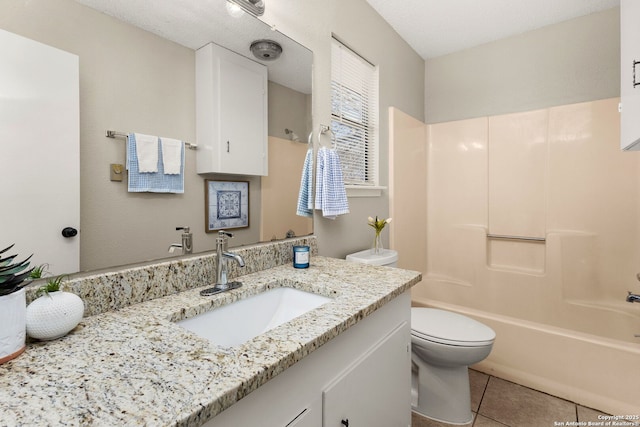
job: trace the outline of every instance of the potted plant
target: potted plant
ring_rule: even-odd
[[[29,276],[33,269],[28,269],[31,256],[20,262],[14,262],[18,255],[3,255],[15,245],[12,245],[0,251],[0,364],[4,363],[17,357],[25,350],[26,334],[26,301],[24,287],[24,282]]]
[[[82,318],[84,313],[84,304],[81,298],[75,294],[70,292],[61,291],[60,288],[66,276],[61,275],[49,279],[46,285],[40,288],[37,293],[41,296],[32,302],[26,309],[26,328],[27,334],[33,338],[41,340],[51,340],[64,336],[78,325]]]

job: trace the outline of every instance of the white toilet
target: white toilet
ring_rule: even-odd
[[[495,338],[495,332],[487,326],[463,315],[439,309],[413,307],[411,311],[412,373],[412,407],[414,411],[431,419],[453,424],[466,424],[472,422],[468,366],[481,361],[489,355]]]
[[[379,254],[374,254],[371,249],[367,249],[346,256],[346,260],[349,261],[382,266],[397,267],[398,253],[396,250],[385,249]]]
[[[453,424],[469,424],[472,420],[468,366],[481,361],[489,355],[495,338],[495,332],[486,325],[459,314],[439,309],[413,307],[411,311],[412,375],[412,409],[420,414],[432,419]],[[346,256],[348,261],[396,267],[398,258],[397,251],[386,249],[379,255],[374,254],[368,249]]]

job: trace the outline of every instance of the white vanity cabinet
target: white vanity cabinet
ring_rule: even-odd
[[[621,0],[620,7],[621,47],[621,149],[626,150],[640,150],[640,23],[640,2],[636,0]]]
[[[267,69],[264,65],[246,58],[211,42],[196,51],[196,135],[198,147],[197,156],[197,173],[217,173],[266,176],[268,172],[267,109]]]
[[[344,372],[338,375],[331,384],[323,390],[323,426],[399,426],[406,425],[407,411],[395,410],[391,408],[407,408],[407,390],[409,386],[407,381],[409,353],[406,346],[406,330],[404,322],[360,357],[357,361]]]
[[[407,291],[280,374],[205,424],[210,427],[254,426],[323,427],[365,426],[370,427],[411,426],[410,305],[410,295]]]

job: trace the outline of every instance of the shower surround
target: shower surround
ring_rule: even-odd
[[[413,304],[454,310],[491,326],[498,333],[492,353],[478,369],[612,414],[640,414],[640,337],[640,306],[624,302],[628,290],[639,291],[640,285],[635,279],[640,266],[640,154],[619,151],[619,98],[615,98],[519,113],[426,125],[396,110],[391,110],[391,215],[394,219],[390,244],[401,253],[400,267],[423,271],[423,281],[412,290]],[[400,209],[410,204],[414,209],[408,214]],[[415,167],[403,166],[410,160]]]

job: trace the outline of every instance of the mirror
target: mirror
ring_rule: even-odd
[[[290,228],[298,236],[312,234],[312,220],[295,216],[295,205],[288,207],[283,204],[296,199],[307,139],[312,127],[311,110],[311,78],[312,52],[258,19],[245,13],[235,17],[228,13],[225,0],[168,2],[117,0],[59,0],[43,2],[22,0],[0,5],[0,28],[77,55],[80,65],[80,271],[93,270],[177,256],[168,252],[169,245],[180,242],[179,226],[191,226],[194,253],[213,250],[215,246],[215,235],[206,235],[204,223],[204,179],[246,180],[250,182],[250,227],[236,230],[229,246],[239,246],[266,240],[283,239]],[[125,164],[124,140],[105,138],[105,130],[145,133],[195,142],[195,50],[211,41],[250,58],[250,42],[259,39],[272,39],[283,45],[283,54],[277,61],[267,62],[269,83],[269,118],[270,174],[267,178],[225,175],[196,175],[195,153],[185,149],[185,194],[127,193],[126,177],[123,183],[109,181],[110,164]],[[21,253],[29,251],[27,242],[16,242]]]

